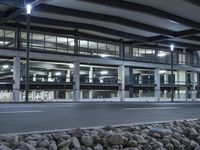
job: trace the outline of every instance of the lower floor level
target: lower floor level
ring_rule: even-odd
[[[152,66],[140,63],[138,66],[136,62],[134,65],[120,64],[114,64],[112,65],[103,63],[103,58],[101,63],[84,63],[78,60],[74,62],[69,60],[65,62],[57,61],[53,61],[30,59],[29,68],[29,101],[63,101],[67,102],[92,101],[171,101],[173,94],[173,99],[180,101],[198,100],[200,97],[200,70],[191,67],[191,68],[180,66],[176,66],[172,71],[169,66],[160,64],[158,67],[156,64],[151,64]],[[22,57],[17,56],[12,58],[6,58],[4,57],[0,58],[0,102],[21,102],[25,101],[26,61]]]
[[[156,92],[155,90],[151,88],[146,88],[148,89],[139,89],[132,91],[132,89],[127,90],[123,91],[125,95],[123,99],[121,95],[123,92],[118,90],[80,90],[80,98],[78,101],[82,102],[87,101],[85,102],[108,101],[133,101],[137,102],[144,101],[171,101],[172,97],[172,93],[169,89],[165,89],[160,91],[160,97],[157,97]],[[30,90],[29,93],[29,101],[32,102],[73,102],[74,100],[73,94],[73,90],[67,90],[61,89],[63,90]],[[176,88],[174,91],[173,95],[174,101],[185,101],[200,100],[200,90],[199,92],[195,91],[195,93],[194,93],[186,88]],[[16,102],[13,97],[14,95],[12,90],[0,90],[0,102]],[[25,100],[25,91],[20,91],[19,98],[18,102],[24,102]]]

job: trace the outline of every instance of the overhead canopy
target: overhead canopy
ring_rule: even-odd
[[[115,1],[107,0],[33,0],[29,2],[32,4],[33,8],[31,16],[31,25],[36,26],[40,26],[52,29],[73,30],[78,29],[80,35],[87,35],[87,37],[93,37],[103,39],[119,40],[137,45],[147,44],[157,44],[169,46],[171,42],[177,47],[188,48],[192,50],[196,50],[200,49],[200,3],[196,0],[113,0]],[[0,0],[0,15],[1,19],[0,23],[2,24],[10,22],[13,23],[19,22],[25,25],[26,21],[25,10],[23,2],[19,0]]]

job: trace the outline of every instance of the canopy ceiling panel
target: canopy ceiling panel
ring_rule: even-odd
[[[53,0],[49,2],[46,2],[46,4],[48,4],[56,6],[70,8],[86,11],[98,13],[111,15],[116,16],[143,23],[159,27],[172,30],[175,31],[179,31],[189,29],[189,27],[173,22],[170,20],[163,18],[161,18],[148,14],[137,12],[126,10],[101,5],[90,3],[85,2],[81,1],[67,0]]]

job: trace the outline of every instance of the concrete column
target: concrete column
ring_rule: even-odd
[[[192,71],[191,74],[191,83],[192,81],[191,85],[192,83],[191,92],[191,96],[192,100],[195,100],[196,98],[196,84],[195,75],[195,71]]]
[[[119,94],[118,94],[120,99],[122,100],[120,101],[124,101],[125,95],[125,67],[126,66],[123,65],[119,66],[118,73],[118,77],[121,82],[121,83],[119,87]]]
[[[133,67],[129,67],[129,77],[128,75],[129,79],[128,81],[130,81],[127,83],[133,85]],[[133,96],[133,87],[130,87],[129,90],[129,97],[132,98]]]
[[[90,67],[89,74],[89,83],[93,83],[93,67]]]
[[[70,75],[71,71],[69,70],[67,70],[66,77],[66,82],[70,82]]]
[[[14,60],[13,65],[13,78],[14,82],[13,87],[13,99],[15,102],[20,100],[20,57],[16,57],[12,60]]]
[[[80,99],[80,73],[79,75],[80,71],[80,64],[77,60],[77,62],[74,62],[74,67],[73,80],[73,84],[74,82],[73,87],[73,100],[75,101],[79,101]]]
[[[92,99],[93,97],[93,90],[89,90],[89,99]]]
[[[154,86],[155,97],[157,101],[160,101],[160,72],[159,74],[160,69],[158,68],[157,67],[154,71],[154,80],[155,88]]]
[[[93,67],[90,67],[89,74],[89,83],[93,83]],[[92,99],[93,97],[93,90],[89,90],[89,99]]]

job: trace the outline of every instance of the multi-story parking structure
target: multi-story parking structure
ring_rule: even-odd
[[[200,8],[198,4],[190,1],[179,0],[174,1],[159,0],[148,2],[146,0],[126,1],[117,0],[116,2],[111,1],[83,0],[53,0],[49,1],[39,0],[29,2],[33,4],[32,13],[30,19],[30,53],[29,76],[29,101],[63,101],[67,102],[96,101],[172,101],[172,94],[175,101],[191,101],[200,99],[200,55],[199,51],[200,47],[199,40],[200,42],[200,20],[197,13]],[[0,42],[0,102],[20,102],[25,101],[25,81],[27,37],[26,26],[26,17],[24,5],[18,1],[9,1],[3,0],[0,4],[1,13]],[[169,50],[172,43],[175,47],[173,51]],[[177,1],[181,5],[179,9],[176,8]],[[189,14],[185,11],[186,8],[193,13]]]

